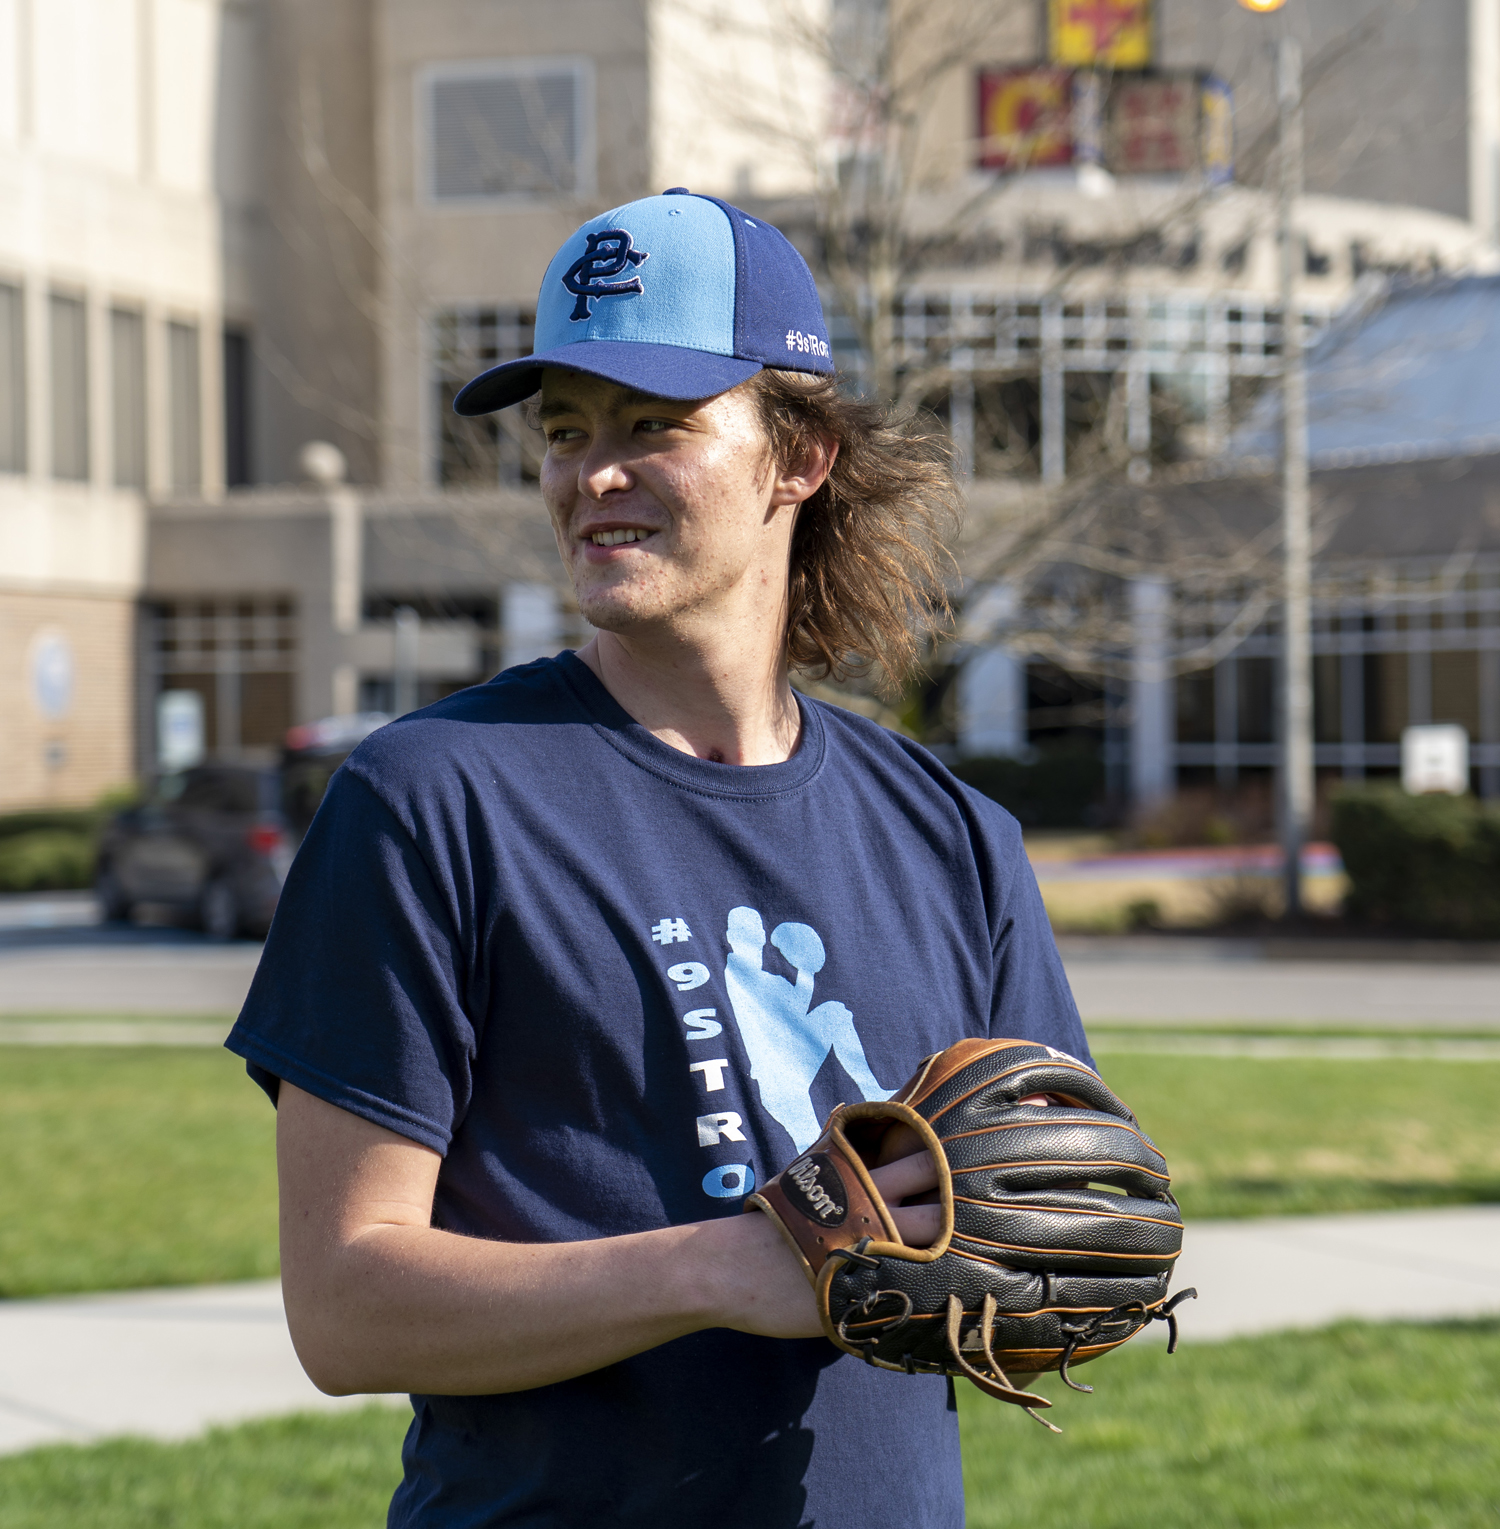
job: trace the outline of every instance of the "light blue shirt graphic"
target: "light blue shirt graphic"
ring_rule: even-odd
[[[882,1088],[871,1072],[849,1008],[834,1000],[811,1007],[815,978],[826,962],[826,952],[818,933],[809,925],[789,922],[778,925],[770,936],[771,943],[797,972],[796,983],[763,968],[766,931],[759,911],[741,906],[729,911],[726,935],[730,948],[725,974],[728,995],[764,1108],[790,1135],[799,1154],[815,1143],[821,1128],[810,1098],[811,1085],[831,1051],[866,1101],[889,1099],[895,1091]]]

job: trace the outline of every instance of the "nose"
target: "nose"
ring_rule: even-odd
[[[609,493],[627,490],[634,486],[634,478],[626,466],[619,445],[610,431],[599,431],[594,434],[579,467],[579,487],[582,494],[593,500],[600,500]]]

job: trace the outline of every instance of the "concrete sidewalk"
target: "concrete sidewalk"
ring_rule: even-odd
[[[85,1442],[128,1432],[168,1439],[189,1437],[207,1426],[309,1408],[334,1409],[360,1405],[366,1398],[330,1399],[319,1394],[301,1372],[286,1331],[278,1284],[266,1283],[35,1301],[0,1302],[0,1453],[52,1442]],[[1315,1327],[1343,1318],[1427,1320],[1500,1314],[1500,1206],[1191,1225],[1174,1288],[1197,1285],[1201,1298],[1180,1308],[1183,1345],[1282,1329]],[[1148,1341],[1165,1341],[1165,1324],[1152,1324]]]
[[[180,1440],[213,1425],[308,1409],[328,1410],[362,1406],[369,1398],[326,1398],[302,1373],[287,1331],[278,1281],[0,1303],[0,1454],[48,1443],[93,1441],[125,1433]],[[405,1396],[389,1399],[406,1406]]]

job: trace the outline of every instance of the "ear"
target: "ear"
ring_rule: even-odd
[[[799,459],[777,471],[772,487],[771,505],[775,506],[798,505],[813,496],[827,479],[837,458],[839,448],[837,440],[831,436],[809,436]]]

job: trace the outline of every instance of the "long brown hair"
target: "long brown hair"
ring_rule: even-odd
[[[838,454],[826,482],[801,506],[791,546],[787,649],[790,666],[815,678],[842,680],[878,665],[887,688],[896,688],[918,667],[928,636],[946,627],[951,615],[946,578],[955,568],[947,547],[961,520],[962,494],[954,478],[951,442],[935,421],[925,422],[849,396],[833,377],[766,368],[742,386],[757,402],[773,460],[783,468],[799,460],[813,438],[833,438]]]

